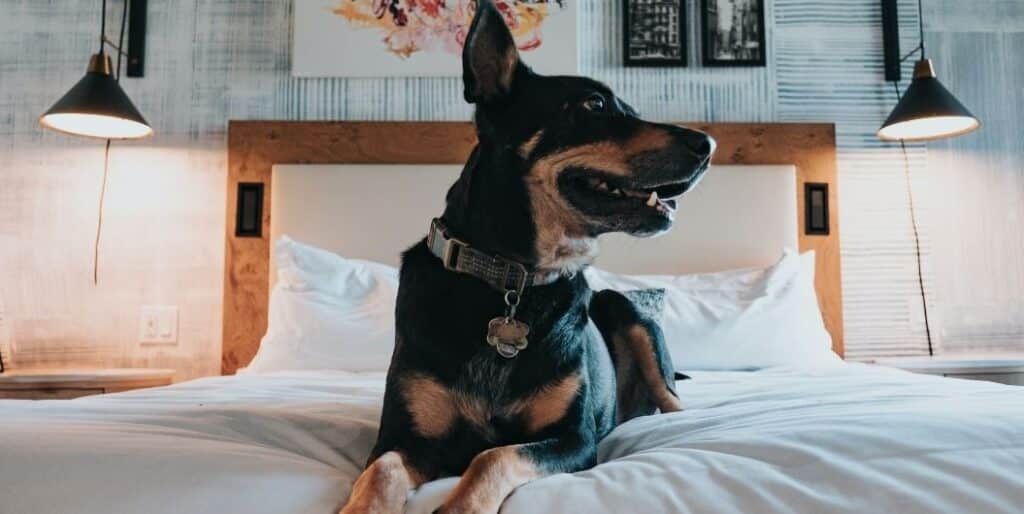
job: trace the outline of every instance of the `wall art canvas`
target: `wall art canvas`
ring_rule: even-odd
[[[705,66],[765,66],[766,62],[765,14],[763,0],[702,0],[701,12],[703,31],[703,53]]]
[[[462,72],[461,52],[476,6],[476,0],[295,0],[292,59],[292,75],[299,77],[379,77],[460,76]],[[583,0],[493,0],[514,35],[523,60],[535,70],[547,74],[574,74],[577,70],[576,2]]]
[[[624,63],[628,66],[685,66],[687,61],[687,48],[685,5],[685,0],[623,0]]]

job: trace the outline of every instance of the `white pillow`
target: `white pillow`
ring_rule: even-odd
[[[814,290],[814,252],[799,255],[788,250],[776,264],[766,269],[751,269],[679,276],[621,275],[590,267],[585,273],[591,288],[620,290],[665,289],[664,304],[659,320],[677,370],[749,369],[783,365],[798,368],[817,367],[840,362],[831,349],[831,339],[824,327]],[[381,371],[388,369],[394,342],[394,314],[399,272],[394,267],[372,262],[343,258],[327,251],[299,243],[284,235],[274,246],[278,278],[270,298],[268,328],[255,358],[244,372],[261,373],[289,370],[316,370]]]
[[[666,290],[660,323],[675,366],[678,370],[734,370],[782,366],[809,368],[831,365],[841,361],[831,350],[831,338],[824,325],[814,291],[814,253],[809,251],[802,256],[787,250],[778,262],[765,270],[751,269],[682,276],[626,276],[591,268],[584,273],[592,289],[627,290],[659,288]]]
[[[273,248],[278,277],[269,301],[268,329],[252,362],[244,371],[248,373],[264,373],[287,370],[331,370],[364,371],[386,370],[389,365],[394,343],[394,314],[399,275],[395,268],[372,262],[343,258],[327,251],[299,243],[283,235]]]

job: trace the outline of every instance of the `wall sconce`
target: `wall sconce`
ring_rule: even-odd
[[[106,0],[102,0],[100,44],[99,52],[91,57],[84,77],[40,117],[39,122],[43,127],[67,134],[106,139],[132,139],[146,137],[153,134],[152,128],[119,85],[121,57],[128,53],[122,48],[129,0],[126,1],[122,17],[120,37],[116,45],[105,37]],[[145,19],[145,1],[131,0],[133,11],[139,10],[143,12],[133,14],[134,25],[132,39],[144,40],[144,21],[135,21]],[[117,66],[115,71],[110,57],[104,50],[108,44],[118,53]],[[128,60],[139,67],[141,77],[141,55],[130,55]],[[143,34],[137,37],[140,22]],[[136,43],[136,49],[143,43]]]
[[[899,60],[897,0],[883,0],[883,33],[885,41],[887,80],[893,81],[898,93],[898,82],[900,78],[900,64],[920,50],[920,59],[916,62],[912,82],[906,91],[899,99],[898,103],[876,134],[880,139],[888,141],[924,141],[952,137],[972,132],[981,126],[980,121],[938,80],[931,60],[926,57],[921,0],[918,0],[920,44],[906,56]]]
[[[106,37],[106,0],[102,0],[99,52],[91,56],[85,76],[39,118],[39,123],[44,128],[67,134],[105,139],[104,162],[93,261],[93,283],[98,283],[98,256],[103,217],[103,208],[108,174],[111,139],[137,139],[153,135],[154,131],[120,86],[119,81],[123,56],[127,56],[129,76],[142,77],[145,32],[146,0],[125,0],[121,18],[119,36],[116,44]],[[129,12],[131,12],[132,25],[129,35],[130,48],[126,51],[123,44]],[[108,45],[117,53],[116,68],[105,50]]]
[[[980,121],[950,92],[937,79],[931,60],[926,58],[922,1],[918,0],[919,34],[919,45],[905,56],[900,57],[899,38],[898,0],[882,0],[882,22],[886,80],[892,82],[898,101],[896,106],[878,131],[877,136],[884,141],[898,141],[902,149],[905,166],[904,170],[910,222],[913,232],[918,288],[920,293],[927,348],[929,356],[935,355],[924,281],[919,226],[915,206],[906,141],[924,141],[953,137],[973,132],[981,126]],[[901,95],[898,82],[902,79],[901,64],[919,51],[921,57],[916,63],[912,81],[905,94]]]

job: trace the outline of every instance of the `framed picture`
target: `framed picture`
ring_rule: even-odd
[[[292,59],[292,75],[298,77],[395,77],[460,76],[462,72],[462,47],[476,8],[477,0],[294,0],[294,17]],[[547,74],[573,74],[577,72],[576,3],[584,0],[493,0],[510,28],[524,62],[539,72]]]
[[[764,0],[701,0],[701,14],[703,37],[703,65],[708,66],[766,66],[765,17]]]
[[[687,48],[685,5],[685,0],[623,0],[624,62],[626,66],[652,66],[659,67],[674,66],[678,67],[687,65]]]

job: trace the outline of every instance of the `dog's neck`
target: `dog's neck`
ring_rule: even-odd
[[[514,261],[539,272],[556,272],[568,276],[583,270],[593,262],[597,255],[598,248],[596,237],[570,234],[558,226],[538,226],[534,219],[529,194],[520,180],[514,180],[514,174],[491,173],[491,169],[509,165],[502,157],[502,152],[494,148],[478,146],[472,153],[459,179],[449,192],[445,211],[441,218],[453,236],[482,251]]]
[[[539,256],[537,267],[546,270],[556,270],[565,275],[572,275],[583,270],[594,262],[598,254],[598,244],[596,238],[590,237],[571,237],[564,234],[561,238],[549,244],[538,245]]]
[[[560,278],[561,274],[557,272],[548,272],[531,269],[522,263],[499,256],[483,252],[451,234],[440,219],[433,219],[425,241],[430,252],[441,261],[442,266],[449,271],[475,276],[500,292],[514,292],[521,294],[527,287],[551,284]]]
[[[592,264],[597,255],[598,247],[596,238],[573,238],[565,236],[553,240],[549,243],[532,245],[535,250],[531,258],[513,257],[511,252],[494,251],[493,246],[489,248],[474,242],[486,238],[479,238],[462,236],[460,231],[446,228],[446,235],[486,254],[521,265],[527,270],[546,276],[572,276]],[[428,246],[435,237],[435,228],[432,224],[428,237]],[[439,247],[430,249],[443,259],[442,251]],[[446,225],[447,221],[442,218],[441,225]]]

